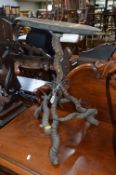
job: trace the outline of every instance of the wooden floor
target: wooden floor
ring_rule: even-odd
[[[116,175],[116,157],[114,156],[112,144],[112,127],[110,123],[100,122],[99,127],[92,126],[88,127],[87,123],[82,121],[76,120],[71,121],[60,125],[59,131],[61,139],[61,142],[59,152],[60,166],[53,166],[50,162],[48,154],[51,143],[50,142],[50,137],[44,134],[42,130],[40,129],[38,120],[33,117],[33,112],[36,107],[31,107],[30,109],[24,112],[15,119],[10,123],[0,130],[0,165],[2,165],[21,175],[82,175]]]

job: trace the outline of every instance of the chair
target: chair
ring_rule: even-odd
[[[116,74],[116,67],[115,62],[111,62],[107,67],[106,72],[106,92],[107,100],[109,115],[112,125],[113,130],[112,131],[112,139],[113,147],[115,155],[116,157],[116,119],[115,104],[114,106],[115,102],[115,89],[116,91],[115,82],[115,78],[114,78]],[[114,92],[113,94],[112,92],[112,87]]]
[[[115,53],[116,49],[116,45],[112,43],[108,44],[107,42],[107,44],[103,44],[96,47],[92,49],[86,51],[82,51],[79,55],[78,59],[79,63],[91,63],[89,62],[94,63],[99,60],[100,61],[107,61],[111,59],[113,54]]]
[[[4,18],[0,18],[0,41],[12,40],[13,38],[13,34],[12,23],[6,19]]]
[[[54,54],[54,52],[52,46],[52,33],[49,31],[41,29],[36,29],[32,28],[32,29],[27,35],[26,41],[28,45],[29,44],[30,46],[34,46],[38,48],[42,48],[45,52],[51,56],[55,55]]]
[[[30,61],[31,65],[30,65],[26,63],[22,65],[20,65],[19,70],[20,70],[20,74],[24,76],[28,75],[28,77],[33,78],[35,77],[40,79],[51,80],[51,75],[49,76],[48,72],[50,69],[50,65],[52,65],[53,61],[54,51],[52,47],[52,32],[46,30],[40,29],[38,29],[32,28],[31,31],[28,32],[26,39],[26,43],[27,45],[23,47],[24,53],[25,54],[21,56],[26,60],[28,59]],[[43,49],[43,52],[40,51],[40,53],[36,51],[40,49],[38,48]],[[44,72],[44,67],[48,66],[47,71],[45,70]],[[39,74],[40,71],[41,77]],[[53,70],[52,72],[54,72]]]
[[[11,41],[13,38],[13,34],[12,23],[6,19],[4,18],[0,18],[0,57],[1,57],[5,49],[5,45],[2,43],[9,41]],[[1,63],[0,61],[0,63],[0,70],[2,66]]]

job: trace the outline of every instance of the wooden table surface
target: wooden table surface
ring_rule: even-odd
[[[112,137],[112,128],[110,123],[106,123],[102,121],[98,127],[92,126],[88,127],[86,123],[80,120],[74,120],[64,123],[60,125],[59,130],[61,141],[59,152],[60,165],[54,167],[50,162],[48,154],[51,143],[49,135],[45,135],[39,126],[39,121],[33,117],[33,112],[36,107],[35,105],[18,116],[3,128],[0,131],[0,164],[21,175],[78,175],[116,175],[116,157],[114,156],[111,139]]]

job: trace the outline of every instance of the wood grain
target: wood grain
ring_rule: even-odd
[[[94,65],[90,64],[86,64],[82,65],[73,70],[68,74],[67,79],[69,79],[70,83],[70,87],[69,90],[72,95],[76,97],[81,99],[83,104],[86,106],[95,108],[99,111],[98,112],[97,118],[101,121],[110,122],[109,112],[108,109],[106,93],[105,78],[101,78],[101,76]],[[111,89],[111,94],[113,103],[114,113],[116,113],[116,107],[115,109],[116,104],[116,100],[115,102],[116,96],[116,91],[112,86]]]
[[[60,166],[54,166],[50,163],[48,154],[50,146],[51,145],[49,136],[44,134],[42,130],[41,130],[39,126],[40,122],[36,119],[34,119],[33,115],[34,109],[35,111],[36,106],[34,106],[24,112],[15,119],[10,123],[0,130],[0,163],[10,169],[22,175],[78,175],[85,175],[83,174],[91,175],[89,174],[96,175],[111,175],[109,174],[116,175],[115,163],[116,165],[116,160],[114,156],[111,139],[112,135],[112,127],[110,123],[101,122],[98,127],[92,127],[88,128],[87,124],[80,120],[73,120],[60,125],[59,131],[61,139],[61,145],[59,150]],[[65,112],[59,111],[59,115],[64,113]],[[30,157],[30,159],[27,158]]]

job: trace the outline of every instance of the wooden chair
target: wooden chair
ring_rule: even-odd
[[[116,157],[116,119],[115,112],[114,99],[114,93],[115,93],[116,95],[115,88],[116,90],[115,82],[116,68],[116,64],[115,62],[113,63],[112,61],[111,65],[108,66],[106,70],[106,94],[107,98],[108,110],[110,119],[112,124],[113,130],[112,137],[112,141],[115,155]],[[112,91],[112,87],[114,90],[114,92],[113,94]]]
[[[52,42],[51,44],[52,40],[52,33],[50,31],[41,29],[36,29],[32,28],[31,30],[27,35],[26,39],[26,43],[30,45],[30,46],[34,46],[38,48],[42,48],[45,52],[52,56],[54,55],[54,52],[52,46]]]
[[[13,32],[12,23],[6,19],[4,18],[0,18],[0,27],[1,25],[0,34],[0,41],[11,40],[13,39]]]

